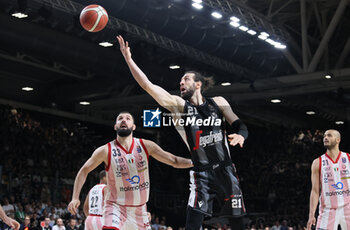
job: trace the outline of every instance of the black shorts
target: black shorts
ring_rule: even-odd
[[[242,193],[239,184],[239,182],[234,164],[230,163],[225,165],[217,164],[213,164],[210,169],[190,171],[190,195],[188,205],[195,210],[210,216],[242,216],[246,214],[246,211],[244,205]]]

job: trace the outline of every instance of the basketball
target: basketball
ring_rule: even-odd
[[[105,9],[101,6],[93,4],[94,5],[89,5],[87,6],[81,11],[80,16],[80,22],[83,28],[88,31],[91,32],[97,32],[102,30],[107,25],[108,19],[108,15]]]

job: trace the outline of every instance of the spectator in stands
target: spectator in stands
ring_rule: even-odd
[[[60,218],[59,217],[56,221],[56,225],[53,226],[52,230],[66,230],[65,225],[64,227],[63,220]]]
[[[5,197],[4,200],[3,210],[4,210],[7,216],[14,216],[15,212],[14,205],[9,203],[9,201],[7,197]]]
[[[24,222],[21,224],[20,229],[21,230],[32,230],[31,225],[31,221],[29,216],[27,216],[24,218]]]
[[[17,206],[18,208],[16,211],[16,212],[15,216],[18,221],[22,222],[24,221],[26,217],[25,218],[25,214],[23,210],[23,207],[19,202]]]
[[[52,227],[50,225],[50,221],[51,221],[49,217],[46,217],[44,220],[44,227],[42,227],[42,230],[52,230]]]
[[[77,220],[73,218],[72,217],[69,221],[68,225],[66,226],[66,230],[76,230],[78,229],[76,225],[77,225]]]

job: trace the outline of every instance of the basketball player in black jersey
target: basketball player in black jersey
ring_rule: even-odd
[[[245,209],[242,194],[236,173],[236,169],[231,160],[229,150],[228,143],[233,146],[239,144],[242,148],[244,142],[248,135],[247,127],[244,124],[233,112],[228,102],[222,97],[204,98],[201,91],[213,84],[212,80],[204,77],[197,72],[191,71],[185,73],[180,82],[181,97],[170,94],[158,85],[153,84],[136,64],[131,57],[130,49],[127,42],[119,35],[117,38],[120,45],[120,49],[133,76],[140,86],[146,91],[163,107],[170,111],[173,115],[174,120],[183,120],[185,125],[177,125],[176,127],[184,141],[190,149],[194,168],[190,172],[190,196],[188,204],[186,226],[186,230],[200,230],[204,217],[213,215],[213,210],[215,210],[217,215],[229,218],[232,229],[244,229],[242,216],[245,214]],[[233,127],[236,133],[228,135],[227,141],[224,125],[224,119]]]

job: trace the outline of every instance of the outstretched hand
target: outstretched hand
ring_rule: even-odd
[[[72,214],[70,215],[75,215],[77,214],[76,210],[77,210],[80,204],[80,201],[77,199],[72,199],[68,206],[68,211]]]
[[[125,42],[122,36],[120,35],[119,35],[116,37],[118,41],[120,46],[120,50],[126,60],[130,59],[131,57],[131,53],[130,48],[127,41]]]
[[[228,134],[228,139],[230,143],[228,143],[232,146],[236,146],[238,143],[242,149],[244,143],[244,139],[245,140],[243,136],[239,134],[230,134],[229,136]]]

